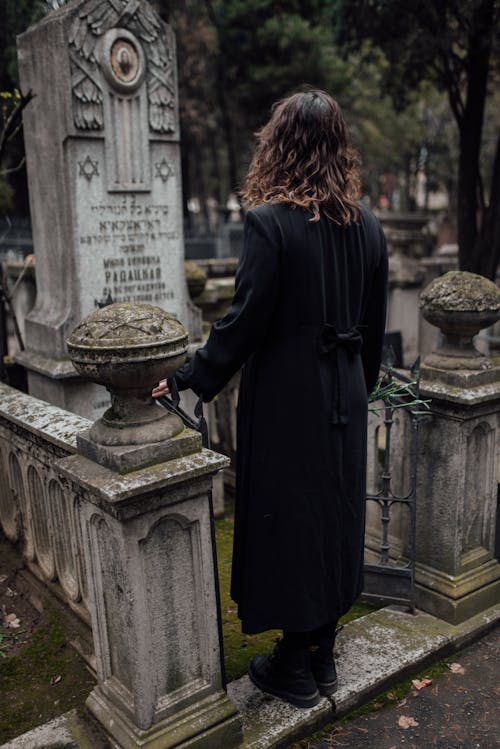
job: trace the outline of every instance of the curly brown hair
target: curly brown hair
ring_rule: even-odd
[[[359,159],[358,153],[351,146],[346,125],[339,106],[333,98],[320,89],[296,93],[278,102],[273,107],[271,119],[257,134],[257,146],[241,192],[242,199],[248,209],[266,202],[285,203],[301,206],[313,213],[311,221],[319,221],[321,211],[333,221],[342,226],[346,226],[359,218],[359,207],[357,202],[360,196]]]

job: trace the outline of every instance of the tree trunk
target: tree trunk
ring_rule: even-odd
[[[500,261],[500,131],[499,129],[497,140],[488,208],[485,212],[483,221],[478,239],[475,255],[477,259],[475,271],[495,281],[498,265]]]
[[[211,0],[205,0],[208,16],[216,31],[219,45],[219,51],[217,57],[217,66],[216,85],[221,115],[221,122],[227,149],[230,190],[236,192],[238,186],[236,153],[234,143],[234,139],[232,126],[227,99],[226,84],[226,58],[224,40],[219,25],[216,13]]]
[[[467,87],[465,107],[458,121],[460,136],[460,148],[458,178],[457,220],[459,255],[459,265],[462,270],[478,272],[478,263],[476,255],[478,232],[478,214],[481,221],[484,206],[480,205],[480,178],[479,159],[491,48],[494,0],[484,0],[476,8],[472,16],[467,65]]]

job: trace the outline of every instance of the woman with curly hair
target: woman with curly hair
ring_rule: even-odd
[[[238,406],[237,479],[231,596],[237,603],[244,633],[283,629],[283,637],[269,656],[255,656],[249,667],[249,676],[259,688],[301,707],[310,707],[335,690],[337,681],[333,652],[336,624],[360,594],[362,587],[366,479],[367,399],[377,380],[381,357],[386,309],[387,259],[385,239],[376,217],[358,202],[360,191],[357,154],[349,144],[346,127],[337,103],[322,90],[295,94],[275,104],[270,121],[262,128],[242,193],[246,208],[244,249],[237,273],[235,295],[228,313],[213,325],[207,343],[174,375],[178,389],[190,388],[209,402],[242,367]],[[152,393],[157,396],[169,391],[165,380]]]

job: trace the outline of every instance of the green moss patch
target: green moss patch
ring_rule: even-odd
[[[65,632],[56,612],[47,610],[42,616],[38,626],[30,635],[29,640],[14,656],[0,659],[0,689],[2,708],[0,712],[0,744],[5,742],[76,707],[82,707],[95,682],[83,660],[69,643]]]

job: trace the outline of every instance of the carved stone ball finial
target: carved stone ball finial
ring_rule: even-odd
[[[459,271],[451,271],[432,281],[421,294],[420,303],[424,318],[443,332],[442,348],[428,356],[425,361],[425,365],[442,369],[463,369],[467,370],[488,369],[491,365],[490,360],[476,349],[472,339],[481,330],[494,324],[500,317],[500,289],[491,281],[480,275]]]
[[[178,320],[158,307],[145,304],[117,303],[96,310],[78,325],[67,342],[69,354],[76,369],[82,376],[106,387],[112,395],[112,405],[90,430],[89,439],[99,445],[117,446],[156,443],[167,440],[180,433],[183,428],[181,420],[156,404],[151,395],[151,390],[160,380],[171,376],[186,359],[188,339],[185,329]]]

